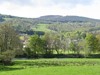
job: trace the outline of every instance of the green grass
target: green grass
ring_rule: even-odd
[[[48,24],[38,24],[36,28],[35,28],[32,30],[39,31],[50,32],[51,30],[47,28],[48,26]]]
[[[16,64],[12,66],[2,66],[1,64],[0,69],[0,75],[99,75],[100,71],[100,59],[36,59],[32,60],[18,60],[12,61]]]
[[[97,66],[93,67],[95,66],[88,66],[90,67],[84,66],[77,66],[79,67],[75,66],[64,66],[66,67],[62,66],[58,66],[60,67],[47,67],[33,68],[22,69],[21,71],[21,69],[19,70],[8,71],[0,72],[0,75],[99,75],[100,71],[100,65],[99,67]]]
[[[7,21],[12,20],[12,18],[5,18],[3,19]]]

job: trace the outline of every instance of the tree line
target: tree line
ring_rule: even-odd
[[[76,32],[73,37],[70,33],[68,36],[65,36],[59,33],[47,33],[43,36],[39,36],[36,34],[31,36],[29,39],[28,43],[24,49],[25,52],[28,57],[38,57],[42,55],[50,56],[50,55],[52,56],[54,54],[66,54],[64,55],[71,54],[82,55],[83,57],[87,57],[92,54],[98,53],[99,55],[100,49],[100,39],[99,35],[100,36],[99,34],[85,33],[80,32]]]

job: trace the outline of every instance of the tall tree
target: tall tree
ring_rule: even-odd
[[[32,35],[29,40],[29,46],[31,50],[33,53],[33,55],[37,55],[45,53],[44,52],[44,41],[36,34],[34,35]]]
[[[98,50],[97,50],[100,54],[100,34],[97,34],[96,37],[98,40]]]
[[[14,29],[10,26],[12,24],[10,23],[6,23],[0,26],[0,61],[4,62],[5,64],[9,62],[10,63],[12,58],[16,57],[14,56],[18,54],[19,54],[21,49],[22,49],[22,45],[20,40],[19,37],[19,36]]]
[[[53,42],[54,44],[54,34],[52,33],[47,33],[44,35],[45,45],[45,54],[53,54],[53,50],[54,48],[53,49],[54,45]]]
[[[98,49],[99,44],[98,40],[95,36],[95,35],[88,33],[85,39],[86,41],[86,50],[87,48],[86,52],[87,54],[91,54],[91,52],[96,52]]]

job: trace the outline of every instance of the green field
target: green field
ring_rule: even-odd
[[[0,69],[0,75],[99,75],[100,73],[100,59],[75,59],[77,58],[73,59],[69,59],[65,58],[67,59],[41,59],[25,60],[16,60],[12,61],[14,62],[14,65],[10,66],[2,66],[1,64]]]
[[[50,32],[52,30],[48,29],[48,24],[38,24],[36,28],[33,28],[34,31],[39,31]]]

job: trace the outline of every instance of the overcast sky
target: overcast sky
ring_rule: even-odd
[[[62,16],[72,15],[81,16],[93,18],[100,19],[100,0],[0,0],[0,13],[3,14],[18,16],[23,17],[29,17],[33,18],[42,16],[47,15],[64,15]]]

